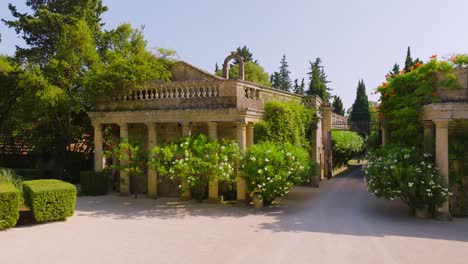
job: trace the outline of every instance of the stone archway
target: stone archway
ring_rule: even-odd
[[[231,54],[224,60],[223,69],[223,77],[227,79],[229,79],[229,63],[232,59],[236,59],[238,61],[239,65],[239,80],[244,80],[244,63],[242,57],[236,52],[231,52]]]

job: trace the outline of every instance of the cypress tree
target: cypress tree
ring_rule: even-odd
[[[218,64],[216,61],[215,68],[215,72],[216,74],[219,70],[220,72],[220,69]]]
[[[396,63],[395,63],[392,69],[393,70],[390,70],[388,74],[391,76],[398,75],[400,72],[400,66]]]
[[[332,104],[334,114],[335,113],[344,116],[345,111],[342,100],[341,99],[339,96],[334,96],[334,100]]]
[[[352,110],[350,116],[350,120],[353,121],[370,121],[370,117],[369,106],[368,98],[366,94],[365,87],[363,80],[360,80],[358,84],[356,96],[356,98],[352,106]]]
[[[407,53],[405,61],[405,66],[404,70],[407,72],[411,71],[410,70],[410,67],[413,66],[414,62],[411,56],[411,51],[409,46],[408,45]]]

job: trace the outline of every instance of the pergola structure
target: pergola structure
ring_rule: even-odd
[[[94,127],[94,162],[96,171],[103,170],[105,161],[103,157],[103,126],[111,124],[118,125],[121,139],[143,134],[147,148],[151,149],[158,144],[174,140],[180,136],[186,136],[195,133],[202,133],[207,135],[212,139],[219,139],[223,138],[236,140],[241,150],[245,151],[246,148],[254,143],[254,124],[262,119],[264,103],[270,101],[292,101],[301,102],[304,97],[287,92],[259,85],[243,80],[243,61],[235,52],[225,59],[224,68],[225,79],[211,74],[182,61],[175,63],[172,68],[173,81],[169,82],[153,82],[144,88],[133,90],[130,94],[116,98],[108,98],[98,104],[94,111],[88,113]],[[153,197],[160,195],[158,189],[158,174],[149,168],[145,185],[148,196]],[[230,60],[235,58],[240,64],[240,78],[236,80],[228,80],[228,64]],[[130,179],[124,171],[120,171],[120,193],[125,195],[130,193]],[[237,200],[246,200],[246,184],[240,176],[237,180]],[[209,198],[216,199],[218,195],[218,183],[212,181],[209,185]],[[309,98],[303,102],[312,107],[320,108],[321,102],[319,98]],[[322,151],[320,135],[317,135],[317,152]],[[314,153],[315,158],[319,161],[323,155]],[[189,197],[189,192],[182,194]]]

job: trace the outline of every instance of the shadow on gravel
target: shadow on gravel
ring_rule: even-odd
[[[270,216],[271,221],[258,223],[255,228],[277,232],[314,232],[344,235],[379,237],[390,236],[398,236],[463,241],[468,242],[468,218],[457,218],[451,222],[443,222],[432,220],[420,220],[413,217],[407,207],[399,201],[390,201],[377,199],[367,192],[360,169],[356,167],[343,174],[338,175],[329,181],[321,181],[321,188],[296,187],[286,199],[279,199],[278,203],[270,207],[258,210],[250,207],[228,204],[221,204],[199,203],[190,201],[182,202],[175,198],[160,198],[156,200],[143,198],[120,197],[116,194],[96,197],[79,197],[77,205],[76,214],[80,216],[97,217],[109,217],[115,219],[130,219],[135,220],[153,218],[168,220],[181,219],[195,217],[208,217],[212,218],[231,217],[233,221],[239,218],[258,215]]]

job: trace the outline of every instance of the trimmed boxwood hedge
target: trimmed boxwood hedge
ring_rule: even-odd
[[[15,226],[19,217],[18,205],[19,203],[19,193],[13,184],[9,183],[0,183],[0,230],[8,229]]]
[[[103,171],[98,172],[92,171],[82,171],[80,174],[81,194],[86,195],[103,195],[107,194],[109,177],[109,172]]]
[[[45,222],[59,220],[64,220],[73,215],[76,202],[76,189],[74,185],[59,180],[50,179],[42,180],[23,181],[23,189],[25,202],[31,209],[35,222]]]

